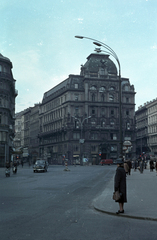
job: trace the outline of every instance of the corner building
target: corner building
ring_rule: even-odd
[[[11,61],[7,58],[0,54],[0,166],[3,167],[5,166],[5,162],[7,161],[11,161],[11,156],[13,152],[13,141],[15,134],[15,99],[18,94],[16,89],[15,88],[15,79],[13,78],[12,71],[12,65]]]
[[[40,157],[46,158],[50,162],[60,164],[62,163],[64,159],[68,159],[69,164],[84,162],[88,161],[88,163],[95,164],[99,163],[101,153],[101,158],[109,158],[116,159],[119,155],[120,150],[119,145],[120,134],[119,131],[119,78],[117,74],[117,69],[115,65],[108,55],[99,53],[92,53],[87,58],[87,62],[83,65],[81,67],[80,75],[76,75],[70,74],[68,78],[50,90],[44,93],[43,99],[40,108],[39,119],[40,117],[40,130],[39,134],[40,144]],[[129,152],[131,158],[135,155],[135,123],[134,119],[135,111],[135,95],[134,86],[130,84],[129,79],[125,78],[122,78],[122,114],[123,124],[122,128],[123,132],[123,140],[130,140],[132,144],[132,148],[130,154]]]

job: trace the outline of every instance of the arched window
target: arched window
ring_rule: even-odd
[[[95,92],[96,88],[94,85],[90,87],[90,90],[94,90]]]
[[[99,88],[99,92],[104,92],[105,90],[105,86],[104,88],[103,86]]]
[[[95,102],[95,94],[92,94],[92,102]]]
[[[108,89],[111,91],[115,90],[116,89],[112,86]]]
[[[101,96],[101,102],[104,102],[105,101],[105,97],[103,93]]]
[[[115,124],[113,119],[111,119],[110,124],[111,126],[115,126],[113,125]]]
[[[101,127],[105,127],[105,120],[102,120],[101,123]]]

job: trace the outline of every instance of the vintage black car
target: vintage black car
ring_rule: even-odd
[[[47,172],[48,166],[49,165],[47,161],[45,160],[37,160],[34,165],[33,170],[35,172]]]

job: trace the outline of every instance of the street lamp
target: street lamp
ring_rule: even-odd
[[[83,119],[82,121],[78,118],[74,116],[71,116],[80,123],[81,131],[79,143],[80,143],[80,161],[80,165],[83,165],[82,156],[82,145],[81,144],[85,143],[84,142],[84,139],[82,139],[82,135],[83,125],[84,121],[92,117],[90,116],[89,116]]]
[[[117,55],[112,48],[111,48],[106,44],[98,40],[92,38],[81,36],[75,36],[76,38],[83,39],[83,38],[88,39],[94,41],[93,43],[98,46],[101,47],[103,47],[107,50],[103,51],[109,54],[115,58],[118,64],[119,72],[119,121],[120,137],[120,151],[119,158],[122,158],[123,156],[123,149],[122,132],[122,94],[121,90],[122,92],[121,85],[121,67],[120,62]]]

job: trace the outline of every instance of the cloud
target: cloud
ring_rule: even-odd
[[[83,18],[79,18],[77,19],[80,24],[84,23],[83,22]]]
[[[155,43],[152,47],[151,45],[151,49],[157,49],[157,44]]]

